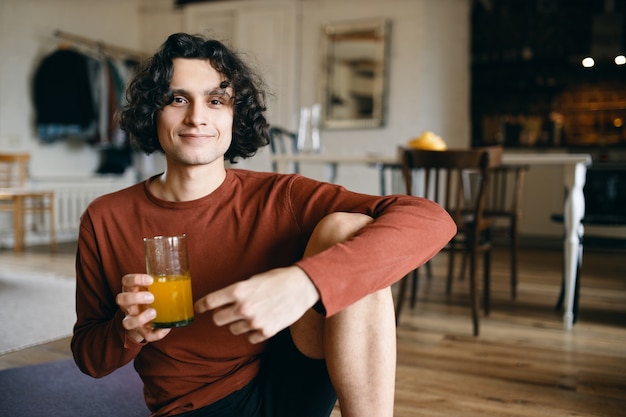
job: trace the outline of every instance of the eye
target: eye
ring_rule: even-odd
[[[176,106],[177,105],[183,105],[188,103],[188,101],[185,97],[181,96],[174,96],[173,100],[171,104],[172,105]]]
[[[212,107],[218,107],[229,104],[230,100],[230,96],[225,94],[222,94],[218,95],[213,95],[208,97],[208,104]]]

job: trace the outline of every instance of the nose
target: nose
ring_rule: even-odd
[[[186,123],[192,126],[198,126],[205,125],[208,121],[208,113],[209,109],[205,105],[205,103],[197,101],[194,101],[189,105],[186,117]]]

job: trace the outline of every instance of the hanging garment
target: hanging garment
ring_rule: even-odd
[[[95,112],[88,70],[87,56],[71,49],[59,49],[50,54],[43,59],[35,72],[33,84],[33,97],[35,106],[37,130],[41,139],[49,142],[65,137],[63,136],[89,135],[95,118]]]

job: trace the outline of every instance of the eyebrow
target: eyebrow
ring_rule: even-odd
[[[211,96],[216,95],[227,96],[232,99],[232,95],[227,91],[229,87],[223,88],[220,85],[220,88],[218,88],[210,90],[206,90],[204,93],[205,96]],[[189,90],[183,89],[171,89],[171,92],[174,94],[188,95],[190,94]]]
[[[207,93],[207,95],[211,96],[214,95],[227,96],[228,98],[232,98],[232,95],[227,91],[228,87],[222,88],[220,85],[220,88],[212,90]]]
[[[205,90],[204,93],[205,96],[212,96],[217,94],[220,95],[225,94],[229,96],[230,96],[230,93],[228,92],[228,88],[216,88],[212,90]],[[172,93],[183,94],[190,94],[190,91],[183,88],[173,88],[170,90]]]

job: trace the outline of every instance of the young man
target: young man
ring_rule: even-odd
[[[405,196],[374,197],[350,192],[339,186],[322,183],[300,176],[226,169],[223,161],[249,157],[268,142],[263,89],[249,68],[220,42],[184,34],[172,34],[130,85],[121,121],[137,146],[145,152],[163,151],[167,162],[166,171],[144,182],[95,200],[82,216],[77,257],[77,316],[72,343],[74,358],[83,372],[99,378],[132,361],[143,382],[146,402],[153,415],[301,417],[329,415],[338,396],[343,417],[392,417],[395,376],[395,321],[390,285],[435,255],[455,233],[455,225],[445,211],[431,201]],[[145,273],[143,237],[187,234],[196,316],[191,326],[172,329],[152,329],[152,294],[146,289],[153,279]]]

